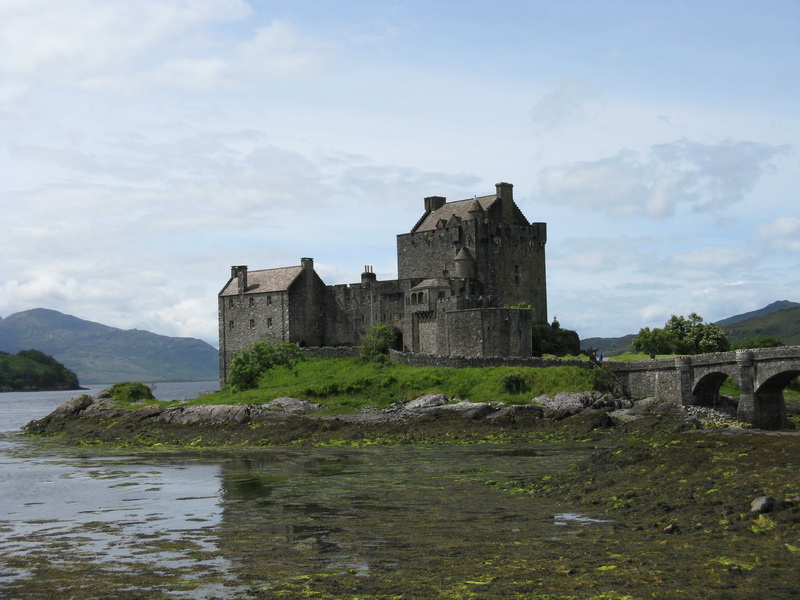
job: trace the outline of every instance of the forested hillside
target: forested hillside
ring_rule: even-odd
[[[28,391],[73,390],[80,389],[77,375],[52,357],[37,350],[23,350],[14,355],[10,355],[4,352],[0,352],[0,391]]]

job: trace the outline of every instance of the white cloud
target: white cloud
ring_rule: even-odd
[[[719,246],[693,249],[675,253],[659,263],[645,267],[650,271],[672,279],[678,284],[683,282],[714,281],[736,279],[740,277],[742,272],[752,270],[760,257],[744,247],[724,247]]]
[[[787,153],[788,147],[750,142],[725,141],[713,145],[680,140],[672,143],[653,145],[645,154],[624,150],[613,156],[589,162],[574,163],[545,169],[540,172],[542,191],[546,200],[552,203],[565,203],[579,208],[605,212],[612,216],[662,218],[674,215],[678,209],[684,208],[696,211],[713,211],[723,209],[739,202],[750,192],[776,156]]]
[[[280,78],[293,78],[304,77],[316,73],[327,63],[329,47],[319,40],[301,34],[290,24],[280,21],[275,21],[258,29],[252,38],[239,45],[237,52],[242,68],[253,73]]]
[[[554,90],[541,97],[530,111],[530,115],[535,125],[545,130],[558,128],[570,122],[584,118],[587,112],[588,101],[591,95],[591,91],[588,85],[574,81],[570,81],[561,84]]]
[[[783,217],[758,227],[753,231],[752,238],[756,242],[764,244],[775,250],[781,251],[800,252],[800,218],[790,217]]]
[[[31,112],[35,99],[74,89],[88,94],[105,93],[120,98],[137,98],[154,91],[169,93],[184,91],[203,93],[219,90],[258,90],[268,80],[294,80],[316,76],[329,62],[333,46],[301,31],[290,23],[278,20],[262,25],[252,24],[253,9],[246,0],[68,0],[7,0],[0,3],[0,116],[10,117]],[[241,20],[242,26],[229,26]]]

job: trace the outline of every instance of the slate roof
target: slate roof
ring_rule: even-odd
[[[433,278],[424,280],[410,289],[414,291],[430,288],[451,288],[451,284],[447,281],[442,279]]]
[[[248,271],[247,278],[247,288],[245,293],[262,293],[286,291],[302,271],[302,266],[287,267],[252,271]],[[238,281],[234,277],[220,293],[220,296],[234,296],[238,294]]]
[[[446,224],[454,217],[460,220],[467,220],[471,219],[470,211],[476,208],[475,204],[476,202],[483,211],[487,211],[497,200],[497,194],[492,195],[451,202],[446,202],[442,207],[423,216],[420,222],[412,231],[424,231],[437,229],[437,225],[441,220]]]

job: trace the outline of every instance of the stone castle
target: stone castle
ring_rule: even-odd
[[[424,198],[424,212],[409,233],[397,235],[398,280],[378,281],[370,266],[366,266],[359,284],[326,285],[314,270],[313,258],[303,258],[299,266],[250,271],[247,266],[233,266],[230,278],[218,296],[221,381],[224,385],[233,354],[250,347],[256,341],[288,341],[304,346],[355,346],[366,328],[381,322],[390,324],[398,332],[396,347],[410,352],[469,357],[500,356],[504,357],[531,356],[531,320],[547,322],[546,272],[545,267],[546,223],[529,223],[513,200],[513,185],[498,182],[495,194],[451,202],[440,196]],[[524,302],[533,307],[533,311],[507,308]]]

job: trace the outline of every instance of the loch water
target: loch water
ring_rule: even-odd
[[[51,441],[22,436],[19,430],[28,421],[43,417],[76,392],[0,394],[0,598],[296,598],[472,597],[489,587],[500,560],[519,570],[545,548],[557,553],[561,541],[586,529],[609,527],[603,520],[575,514],[514,489],[517,484],[565,466],[586,455],[587,447],[577,444],[498,444],[343,447],[290,446],[243,452],[125,452],[58,446]],[[157,384],[155,392],[162,399],[191,398],[215,385],[211,382]],[[91,394],[105,386],[92,386]]]

